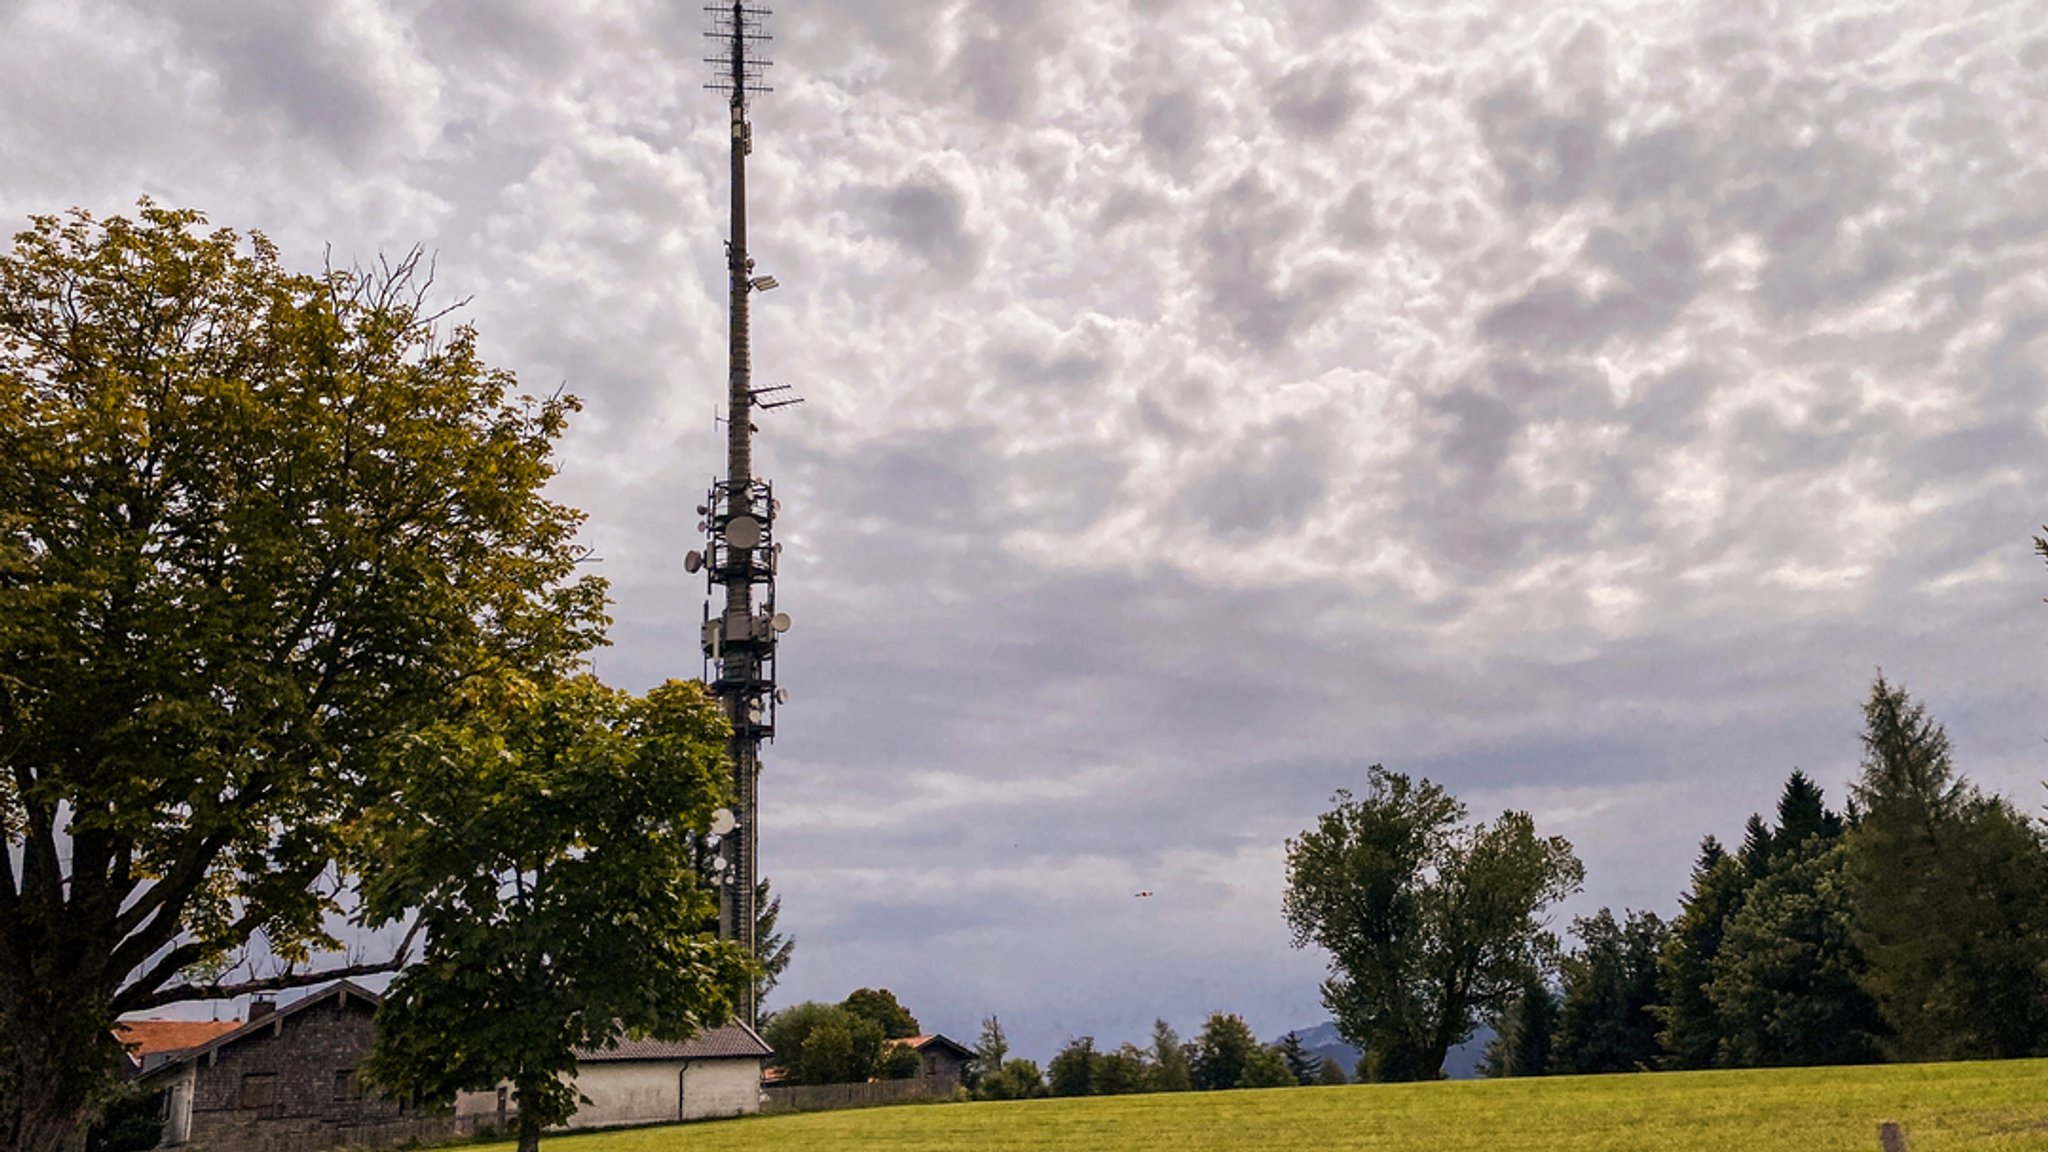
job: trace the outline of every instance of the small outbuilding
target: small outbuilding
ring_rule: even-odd
[[[609,1048],[576,1051],[575,1088],[585,1100],[566,1127],[578,1129],[675,1122],[749,1115],[760,1111],[762,1064],[772,1050],[750,1027],[734,1024],[704,1031],[684,1042],[626,1039]],[[485,1122],[508,1128],[516,1117],[516,1105],[506,1087],[492,1093],[464,1093],[457,1100],[458,1119],[466,1127]]]
[[[918,1053],[921,1060],[919,1075],[925,1080],[935,1082],[949,1082],[952,1086],[962,1083],[966,1066],[974,1057],[973,1051],[943,1035],[929,1034],[893,1040],[892,1044],[909,1048]]]

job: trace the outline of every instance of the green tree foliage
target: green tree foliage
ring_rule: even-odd
[[[1834,1048],[1849,1058],[1865,1059],[1871,1024],[1862,1014],[1866,1004],[1835,982],[1843,972],[1861,972],[1864,960],[1852,944],[1844,950],[1830,916],[1847,915],[1844,892],[1796,892],[1797,884],[1834,883],[1831,872],[1811,863],[1840,842],[1848,822],[1827,807],[1821,789],[1795,768],[1780,793],[1775,827],[1758,814],[1749,818],[1741,848],[1731,858],[1711,835],[1704,840],[1687,895],[1658,960],[1657,1001],[1650,1010],[1659,1022],[1664,1067],[1691,1068],[1808,1061],[1790,1054]],[[1806,929],[1805,943],[1745,935],[1740,955],[1728,947],[1730,926],[1767,881],[1774,907],[1754,913],[1750,924],[1791,916]],[[1770,1004],[1810,986],[1837,999],[1772,1023],[1742,1018],[1729,1003]],[[1814,1022],[1833,1019],[1856,1032],[1838,1043],[1804,1034]]]
[[[1152,1090],[1151,1068],[1145,1053],[1133,1044],[1124,1043],[1114,1052],[1101,1053],[1097,1055],[1092,1076],[1094,1095],[1119,1095],[1143,1093]]]
[[[866,1018],[842,1011],[819,1020],[804,1038],[793,1066],[795,1083],[812,1085],[866,1082],[875,1077],[882,1064],[886,1042],[878,1025]]]
[[[1151,1090],[1161,1092],[1190,1091],[1193,1087],[1191,1060],[1186,1046],[1182,1043],[1175,1030],[1164,1019],[1155,1019],[1152,1042],[1149,1050]]]
[[[401,786],[383,776],[392,744],[489,696],[477,689],[507,674],[562,675],[601,637],[603,582],[576,574],[578,513],[542,495],[573,399],[507,403],[513,377],[482,363],[470,328],[437,328],[415,259],[367,273],[288,274],[266,238],[205,229],[201,214],[144,204],[135,218],[37,217],[0,260],[0,784],[0,1147],[42,1151],[72,1144],[119,1061],[108,1026],[119,1013],[394,968],[395,959],[316,970],[311,961],[338,946],[325,927],[352,905],[356,876],[380,851],[359,829],[364,807]],[[257,981],[221,981],[252,942],[290,968]]]
[[[876,1079],[912,1079],[921,1075],[923,1070],[923,1058],[918,1050],[905,1043],[892,1040],[884,1042],[872,1074]]]
[[[1282,1054],[1273,1047],[1256,1043],[1247,1054],[1243,1071],[1236,1087],[1243,1088],[1275,1088],[1299,1086],[1299,1082]]]
[[[1285,1062],[1298,1085],[1307,1086],[1317,1081],[1320,1072],[1321,1058],[1307,1051],[1303,1045],[1298,1033],[1290,1032],[1283,1039],[1277,1049]]]
[[[996,1070],[983,1076],[980,1089],[980,1098],[990,1100],[1016,1100],[1036,1098],[1048,1095],[1043,1074],[1035,1062],[1021,1058],[1006,1059]]]
[[[1783,857],[1798,852],[1808,840],[1816,838],[1830,842],[1840,837],[1846,828],[1844,818],[1826,807],[1823,790],[1800,770],[1794,769],[1789,776],[1778,801],[1776,826],[1771,833],[1771,846],[1774,856]]]
[[[1495,1035],[1488,1043],[1483,1054],[1481,1068],[1484,1075],[1494,1078],[1540,1076],[1551,1071],[1552,1042],[1560,1005],[1560,996],[1541,975],[1528,980],[1515,998],[1494,1022]]]
[[[142,1091],[130,1085],[115,1093],[88,1129],[84,1142],[84,1152],[152,1152],[161,1142],[165,1126],[163,1102],[157,1094]]]
[[[1466,824],[1467,809],[1439,786],[1373,766],[1367,797],[1341,792],[1315,828],[1288,842],[1288,884],[1284,907],[1296,947],[1318,944],[1330,954],[1332,975],[1323,985],[1324,1000],[1342,1035],[1367,1053],[1362,1073],[1376,1080],[1439,1079],[1447,1050],[1469,1038],[1479,1018],[1495,1015],[1543,968],[1554,942],[1544,930],[1542,916],[1549,906],[1579,888],[1584,870],[1565,839],[1539,837],[1526,813],[1507,812],[1490,824]]]
[[[1094,1095],[1097,1054],[1094,1049],[1094,1040],[1089,1035],[1070,1039],[1056,1054],[1045,1070],[1052,1097]]]
[[[764,1003],[793,958],[794,938],[778,930],[780,896],[772,892],[769,878],[763,877],[757,882],[754,905],[756,912],[756,936],[760,972],[756,982],[756,1004]],[[715,910],[713,927],[715,931]]]
[[[810,1085],[864,1082],[878,1074],[886,1042],[882,1027],[872,1019],[849,1012],[843,1005],[806,1001],[775,1012],[764,1025],[763,1038],[794,1083]]]
[[[1202,1030],[1194,1042],[1194,1053],[1191,1063],[1192,1084],[1196,1089],[1205,1091],[1233,1089],[1241,1086],[1252,1050],[1262,1047],[1245,1021],[1238,1015],[1215,1012],[1208,1017]]]
[[[1341,1063],[1335,1059],[1325,1058],[1320,1063],[1316,1081],[1318,1086],[1342,1086],[1349,1082],[1345,1071]]]
[[[415,908],[429,939],[422,960],[401,972],[386,994],[367,1071],[393,1095],[442,1100],[509,1080],[518,1098],[521,1148],[536,1148],[541,1130],[564,1123],[577,1108],[574,1049],[604,1048],[629,1034],[679,1040],[730,1019],[733,992],[749,977],[745,953],[703,931],[703,912],[713,901],[691,866],[690,839],[720,802],[727,726],[717,703],[699,683],[669,682],[639,699],[580,676],[546,688],[530,688],[482,715],[423,728],[397,748],[397,778],[419,782],[392,795],[368,824],[391,857],[371,873],[365,892],[370,922],[392,920]]]
[[[1665,1067],[1700,1069],[1716,1066],[1722,1039],[1721,1019],[1709,993],[1727,922],[1740,907],[1754,881],[1750,871],[1735,858],[1728,856],[1714,837],[1705,837],[1693,870],[1691,887],[1681,900],[1681,910],[1658,960],[1658,1003],[1651,1009],[1661,1025],[1659,1036]]]
[[[1860,985],[1865,961],[1851,938],[1852,911],[1845,875],[1846,853],[1843,843],[1809,839],[1759,880],[1726,926],[1708,994],[1719,1017],[1721,1039],[1716,1064],[1733,1067],[1854,1064],[1878,1058],[1877,1036],[1883,1028],[1875,1006]]]
[[[1864,815],[1848,843],[1848,878],[1854,894],[1856,941],[1870,962],[1863,978],[1892,1032],[1888,1050],[1899,1059],[2019,1058],[2048,1052],[2048,852],[2039,827],[2002,798],[1982,794],[1955,771],[1946,734],[1906,692],[1878,677],[1866,706],[1865,757],[1854,795]]]
[[[888,989],[861,988],[850,994],[841,1004],[847,1011],[876,1023],[888,1039],[910,1038],[920,1034],[920,1026],[917,1020]]]
[[[1594,915],[1577,919],[1572,928],[1579,945],[1560,964],[1563,992],[1555,1023],[1549,1064],[1552,1071],[1568,1074],[1638,1071],[1653,1068],[1661,1053],[1657,1019],[1649,1010],[1657,995],[1658,958],[1670,932],[1655,914],[1630,912],[1620,924],[1605,907]]]

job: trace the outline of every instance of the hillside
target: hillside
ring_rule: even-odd
[[[1311,1028],[1297,1030],[1296,1034],[1308,1052],[1323,1060],[1336,1060],[1350,1077],[1355,1074],[1361,1054],[1360,1050],[1344,1041],[1333,1022],[1327,1020]],[[1471,1040],[1447,1053],[1444,1070],[1448,1079],[1461,1080],[1477,1078],[1487,1043],[1494,1037],[1492,1029],[1480,1026]]]
[[[1074,1149],[1083,1152],[1209,1152],[1276,1147],[1314,1148],[1321,1152],[1547,1152],[1656,1152],[1697,1149],[1736,1152],[1874,1152],[1880,1121],[1905,1123],[1913,1152],[2048,1150],[2048,1061],[1995,1063],[1689,1073],[1275,1090],[916,1106],[766,1118],[551,1138],[543,1144],[549,1152],[949,1152],[960,1150]]]

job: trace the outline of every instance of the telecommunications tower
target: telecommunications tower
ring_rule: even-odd
[[[732,807],[716,817],[712,830],[719,838],[715,867],[720,891],[719,937],[740,943],[750,956],[759,957],[756,923],[758,784],[761,744],[774,738],[776,709],[787,697],[775,682],[776,637],[789,628],[789,618],[775,608],[775,575],[780,547],[773,538],[777,505],[770,483],[753,476],[752,413],[802,403],[783,385],[756,389],[750,375],[749,296],[777,286],[772,276],[756,276],[747,249],[746,162],[752,139],[747,113],[750,95],[771,91],[762,78],[770,62],[756,54],[770,38],[763,28],[768,8],[739,2],[706,7],[712,27],[705,33],[719,48],[706,62],[716,67],[709,89],[729,96],[731,136],[731,233],[725,247],[730,283],[729,375],[726,476],[714,481],[699,511],[708,546],[686,557],[686,569],[707,575],[707,593],[723,587],[723,607],[715,616],[707,600],[702,633],[706,678],[731,723]],[[758,1003],[751,982],[740,1003],[740,1018],[751,1027],[757,1021]]]

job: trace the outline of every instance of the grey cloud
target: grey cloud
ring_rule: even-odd
[[[967,9],[962,18],[976,27],[963,41],[946,68],[953,83],[965,93],[977,113],[992,121],[1011,123],[1025,119],[1035,103],[1038,68],[1049,57],[1061,51],[1065,28],[1053,15],[1056,7],[1037,0],[986,0]]]
[[[1288,269],[1282,262],[1284,251],[1306,222],[1300,208],[1277,196],[1258,172],[1247,172],[1211,199],[1199,233],[1203,261],[1201,273],[1214,312],[1240,339],[1261,350],[1274,350],[1307,323],[1330,310],[1349,279],[1349,274],[1334,266],[1313,264]]]
[[[1357,108],[1360,99],[1346,65],[1339,64],[1301,65],[1289,71],[1274,87],[1271,94],[1273,115],[1286,128],[1303,137],[1320,140],[1332,136],[1348,124]]]
[[[1179,172],[1204,142],[1204,130],[1206,122],[1205,103],[1200,94],[1191,89],[1178,89],[1158,95],[1148,103],[1139,121],[1140,138],[1159,163],[1170,171]]]
[[[320,140],[345,159],[358,160],[380,144],[389,143],[393,127],[408,108],[433,98],[430,92],[394,90],[379,84],[375,75],[397,45],[366,43],[359,31],[336,17],[335,11],[283,3],[238,4],[213,0],[150,10],[171,23],[177,40],[221,86],[229,103],[243,111],[275,115],[291,135]]]
[[[1301,421],[1290,421],[1260,430],[1231,445],[1227,461],[1185,491],[1182,508],[1191,519],[1225,538],[1263,537],[1290,523],[1298,525],[1309,518],[1328,491],[1331,448],[1324,433]]]
[[[1539,281],[1521,296],[1488,312],[1479,329],[1488,340],[1521,348],[1557,352],[1595,348],[1614,336],[1651,334],[1668,328],[1698,293],[1703,283],[1700,248],[1683,223],[1674,220],[1638,228],[1633,236],[1613,227],[1595,228],[1581,248],[1582,265],[1612,273],[1614,284],[1595,295],[1580,288],[1576,277],[1554,276]]]
[[[875,192],[872,200],[879,230],[910,252],[924,259],[932,269],[955,281],[971,278],[979,269],[984,259],[984,246],[969,228],[965,195],[949,179],[930,170]]]
[[[1507,183],[1507,202],[1515,208],[1556,207],[1570,203],[1594,190],[1609,151],[1606,116],[1598,104],[1589,100],[1570,110],[1551,111],[1527,82],[1506,85],[1480,99],[1473,111],[1492,161]]]
[[[1323,229],[1354,247],[1363,248],[1375,244],[1383,235],[1372,188],[1367,182],[1362,181],[1352,186],[1341,200],[1333,203],[1325,209],[1322,222]]]

